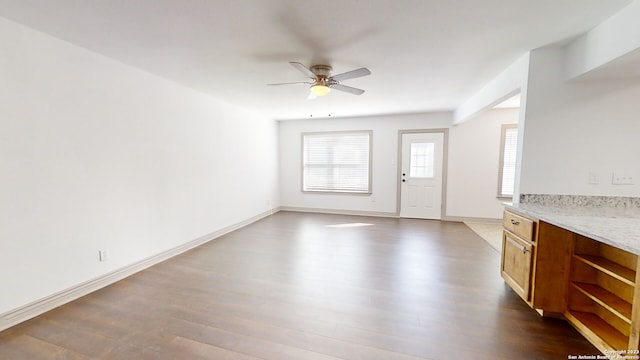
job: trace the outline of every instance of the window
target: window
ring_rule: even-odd
[[[361,193],[371,193],[370,183],[371,157],[371,131],[353,132],[309,133],[303,133],[303,191]]]
[[[512,197],[514,193],[516,162],[518,131],[517,125],[502,125],[502,140],[500,162],[498,192],[498,197]]]
[[[410,154],[410,163],[409,176],[413,178],[434,178],[434,166],[435,144],[436,143],[431,142],[427,143],[411,143]]]

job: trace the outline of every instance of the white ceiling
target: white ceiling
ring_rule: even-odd
[[[453,110],[526,51],[568,39],[588,30],[631,2],[627,0],[330,0],[240,0],[236,1],[202,0],[0,0],[0,16],[12,20],[208,94],[216,98],[256,111],[275,119],[289,119],[332,116],[336,117]],[[303,86],[268,87],[268,83],[304,81],[305,77],[288,64],[290,60],[310,65],[324,63],[332,65],[335,74],[361,67],[370,68],[372,76],[348,80],[343,84],[367,90],[360,96],[334,91],[325,97],[307,101],[307,89]]]

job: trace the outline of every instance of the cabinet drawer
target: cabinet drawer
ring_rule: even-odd
[[[503,218],[503,227],[508,230],[525,240],[533,242],[534,241],[534,222],[529,219],[505,210]]]

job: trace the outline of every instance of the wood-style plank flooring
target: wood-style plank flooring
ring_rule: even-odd
[[[139,273],[108,287],[0,333],[0,359],[368,359],[567,359],[569,355],[599,354],[597,350],[563,320],[541,318],[504,284],[499,274],[500,255],[463,224],[420,220],[281,212]]]

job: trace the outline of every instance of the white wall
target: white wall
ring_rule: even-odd
[[[451,113],[422,114],[355,118],[347,119],[317,119],[281,121],[279,128],[280,150],[280,177],[281,203],[283,207],[291,207],[303,209],[334,210],[361,213],[378,213],[386,215],[396,214],[398,131],[402,129],[420,129],[449,128],[451,121]],[[340,131],[343,130],[373,130],[372,179],[372,195],[324,194],[301,193],[301,132]]]
[[[8,21],[0,19],[0,155],[0,285],[0,314],[266,212],[269,204],[277,207],[277,126],[275,122],[216,101],[204,95]],[[98,249],[107,249],[111,258],[105,262],[98,262]]]
[[[454,218],[461,217],[498,218],[502,217],[502,208],[496,199],[501,123],[517,123],[517,111],[498,111],[490,115],[485,115],[461,125],[451,127],[451,113],[437,113],[342,119],[323,119],[283,121],[279,125],[281,203],[283,207],[306,210],[331,211],[395,215],[397,203],[397,179],[398,131],[417,129],[449,129],[449,153],[446,208],[446,216]],[[343,130],[373,130],[373,142],[372,195],[322,194],[301,193],[301,133],[319,131],[341,131]],[[471,186],[470,181],[476,182]]]
[[[522,93],[522,89],[526,86],[529,64],[529,52],[521,56],[508,67],[476,93],[455,109],[453,116],[453,123],[457,124],[461,123],[478,115],[485,111],[489,110],[501,102],[518,93]]]
[[[579,76],[603,66],[607,66],[616,60],[624,57],[640,48],[640,4],[640,0],[636,0],[597,26],[573,41],[566,49],[565,70],[565,75],[567,79]],[[638,74],[637,66],[633,66],[634,70]],[[637,65],[637,57],[633,61]]]
[[[450,129],[448,176],[447,211],[448,216],[475,218],[500,218],[504,209],[502,203],[506,200],[497,198],[497,192],[502,124],[517,124],[519,117],[519,109],[496,109],[486,111],[475,117],[455,126]]]
[[[638,157],[640,150],[638,113],[640,115],[640,80],[631,78],[625,80],[565,81],[564,71],[565,51],[561,48],[539,49],[531,53],[530,70],[527,93],[527,106],[525,112],[525,128],[522,149],[522,170],[520,180],[520,193],[527,193],[616,196],[640,196],[640,164]],[[611,185],[611,179],[614,170],[635,174],[636,185]],[[601,182],[597,185],[589,184],[589,173],[596,174]]]

